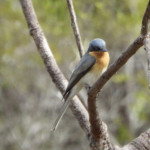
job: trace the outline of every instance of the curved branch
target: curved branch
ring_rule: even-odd
[[[74,32],[74,34],[78,48],[80,56],[81,58],[83,55],[84,51],[81,38],[78,26],[76,16],[73,5],[72,0],[67,0],[67,3],[70,15],[72,28]]]
[[[143,37],[140,36],[131,44],[130,45],[121,55],[115,62],[111,65],[110,66],[104,74],[103,72],[103,74],[92,87],[89,92],[89,97],[91,97],[95,98],[98,93],[106,83],[120,68],[127,62],[129,58],[133,56],[140,47],[143,46],[143,39],[144,41]]]
[[[97,81],[91,88],[89,91],[88,96],[88,101],[89,115],[91,127],[91,131],[93,136],[97,142],[98,144],[101,140],[102,141],[107,144],[108,148],[107,146],[106,150],[107,148],[111,149],[111,145],[112,146],[109,140],[109,136],[105,133],[107,133],[104,129],[102,122],[98,116],[98,111],[95,109],[97,109],[96,104],[96,96],[100,90],[113,75],[125,64],[130,57],[134,55],[137,50],[143,45],[143,39],[142,37],[138,37],[121,55],[107,70]],[[97,145],[96,143],[95,147]]]
[[[65,78],[58,67],[49,47],[46,39],[38,22],[32,4],[31,0],[20,0],[22,7],[28,26],[30,30],[30,33],[34,40],[38,50],[53,81],[59,90],[63,93],[67,84],[67,82]],[[90,102],[94,101],[94,103],[93,107],[96,107],[95,98],[96,100],[96,95],[99,91],[104,85],[112,76],[114,74],[124,65],[127,61],[143,44],[143,37],[139,36],[127,49],[108,69],[98,80],[93,86],[89,92],[88,97],[89,103],[90,105]],[[89,138],[92,142],[95,138],[91,135],[89,121],[88,114],[86,110],[77,97],[75,97],[71,103],[70,107],[78,120],[83,130],[85,131]],[[95,128],[99,128],[98,125],[100,123],[100,134],[104,134],[104,136],[98,136],[94,134],[93,133],[94,137],[102,138],[101,139],[104,148],[102,149],[104,150],[108,148],[108,149],[112,149],[111,145],[108,138],[107,127],[100,120],[98,124],[97,123]],[[146,137],[149,141],[149,131],[148,134],[148,138]],[[96,149],[101,149],[97,146],[98,148]],[[93,127],[92,123],[91,126]]]
[[[107,145],[106,149],[112,149],[111,144],[109,141],[109,138],[107,132],[104,132],[104,129],[103,124],[100,118],[99,117],[96,105],[96,96],[98,93],[110,78],[126,63],[131,56],[133,56],[140,47],[143,46],[144,36],[147,34],[148,30],[148,22],[150,18],[150,1],[149,1],[143,17],[141,31],[141,35],[125,50],[121,55],[107,70],[97,81],[92,87],[89,91],[88,96],[88,100],[89,118],[91,126],[91,131],[93,136],[97,142],[98,144],[101,140],[102,141],[105,143],[107,143]],[[98,148],[97,144],[94,145]]]
[[[47,70],[51,77],[53,81],[57,87],[61,92],[62,93],[64,93],[67,83],[67,81],[62,73],[59,68],[57,64],[49,47],[48,43],[40,26],[37,19],[31,0],[20,0],[20,1],[22,8],[24,14],[30,31],[30,33],[34,40],[38,50],[40,54],[47,69]],[[71,102],[70,108],[77,119],[83,130],[86,132],[87,136],[89,136],[90,132],[90,130],[89,119],[87,110],[85,108],[77,97],[75,97]]]

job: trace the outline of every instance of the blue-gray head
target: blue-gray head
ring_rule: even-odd
[[[106,52],[107,51],[106,46],[106,44],[104,40],[97,38],[93,40],[92,40],[89,45],[88,50],[88,52],[97,51],[101,51]]]

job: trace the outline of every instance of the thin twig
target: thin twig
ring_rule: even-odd
[[[146,9],[143,17],[141,31],[141,35],[146,36],[146,35],[148,32],[148,24],[150,17],[150,0],[149,1],[147,5],[147,8]]]
[[[71,24],[74,34],[78,48],[80,54],[80,58],[81,56],[82,58],[84,51],[81,38],[80,33],[78,26],[75,12],[74,7],[72,1],[73,0],[67,0],[67,3],[70,15],[71,20]]]
[[[149,87],[150,90],[150,34],[148,34],[145,38],[144,42],[144,46],[147,53],[147,59],[148,61],[147,60],[148,64],[148,75]]]

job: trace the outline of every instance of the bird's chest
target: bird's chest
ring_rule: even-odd
[[[90,85],[91,87],[93,85],[101,74],[103,72],[99,71],[91,71],[93,72],[89,72],[84,76],[82,81],[84,82],[82,83],[86,83]]]
[[[83,81],[87,83],[91,86],[95,83],[100,75],[104,72],[105,72],[109,63],[109,58],[110,60],[108,52],[90,52],[90,55],[94,56],[96,58],[96,62],[88,73],[83,77]]]

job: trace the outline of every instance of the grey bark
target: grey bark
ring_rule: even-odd
[[[142,45],[148,30],[148,22],[150,14],[150,0],[148,4],[143,18],[141,31],[141,35],[124,51],[121,55],[108,69],[98,80],[93,86],[89,92],[88,96],[88,100],[92,107],[91,111],[89,111],[90,117],[92,113],[93,109],[95,114],[94,117],[96,118],[93,118],[94,122],[93,123],[92,118],[90,118],[90,123],[89,122],[89,116],[87,111],[78,98],[76,96],[72,101],[70,107],[72,110],[75,116],[78,120],[80,125],[87,135],[90,143],[91,143],[91,149],[105,150],[107,149],[112,150],[110,149],[117,150],[139,150],[137,149],[144,150],[150,150],[150,129],[142,134],[137,138],[135,139],[130,143],[126,145],[122,148],[115,146],[111,143],[110,142],[108,134],[107,127],[101,120],[98,115],[98,112],[97,112],[95,99],[97,94],[100,90],[111,77],[126,63],[131,56],[135,54],[135,53]],[[61,92],[62,93],[63,93],[67,84],[67,82],[65,78],[59,68],[53,56],[53,55],[42,30],[38,22],[31,0],[20,0],[21,5],[29,28],[30,33],[34,40],[38,50],[48,71],[54,83]],[[98,129],[98,132],[94,132],[91,133],[90,127]],[[96,134],[98,133],[98,137]]]

